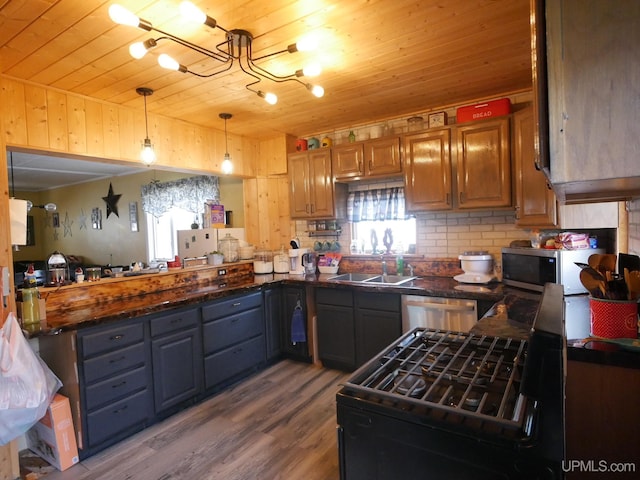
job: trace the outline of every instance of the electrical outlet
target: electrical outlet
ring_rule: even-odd
[[[223,276],[227,274],[227,270],[223,268],[219,269],[218,270],[218,276]]]

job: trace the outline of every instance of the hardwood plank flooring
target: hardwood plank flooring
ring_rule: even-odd
[[[335,480],[339,478],[336,426],[335,394],[349,375],[343,372],[287,360],[283,360],[221,393],[171,417],[88,459],[63,472],[54,471],[41,478],[48,480],[162,480],[178,479],[217,480],[298,480]]]

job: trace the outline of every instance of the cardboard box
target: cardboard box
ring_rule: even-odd
[[[77,446],[68,398],[57,393],[43,418],[27,432],[26,437],[28,448],[61,471],[65,470],[79,462]]]
[[[503,115],[507,115],[511,113],[511,107],[510,100],[507,98],[495,100],[458,108],[456,112],[456,123],[462,123],[475,120],[482,120]]]

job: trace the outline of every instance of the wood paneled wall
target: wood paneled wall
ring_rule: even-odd
[[[100,158],[109,161],[139,163],[139,152],[145,133],[144,104],[141,96],[139,109],[133,109],[21,81],[5,76],[0,76],[0,117],[3,138],[7,146],[15,148],[43,150],[48,152]],[[158,156],[157,166],[201,172],[221,173],[221,165],[225,150],[224,131],[207,128],[149,113],[149,134]],[[259,150],[259,141],[229,133],[229,150],[234,162],[234,175],[246,177],[254,176]],[[148,106],[153,98],[149,97]]]

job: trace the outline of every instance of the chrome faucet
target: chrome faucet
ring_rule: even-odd
[[[411,264],[407,264],[407,269],[409,270],[409,274],[410,276],[414,276],[414,268]]]
[[[387,265],[385,260],[382,260],[382,273],[383,275],[387,275]]]

